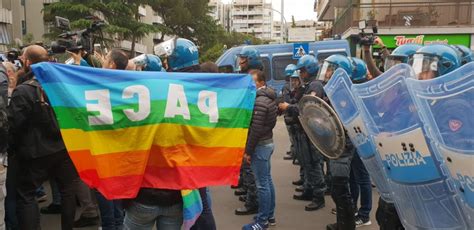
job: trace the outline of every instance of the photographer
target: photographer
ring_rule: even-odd
[[[81,48],[82,49],[80,49],[76,51],[66,51],[71,57],[74,60],[73,64],[83,66],[87,66],[97,68],[102,68],[102,64],[101,61],[92,54],[89,53],[85,50]]]
[[[371,74],[374,79],[383,73],[377,66],[372,56],[371,49],[372,44],[366,43],[362,43],[363,51],[363,59],[366,63],[368,68],[368,70]],[[382,59],[384,59],[390,55],[390,53],[386,47],[385,46],[383,42],[379,37],[375,37],[373,43],[374,44],[380,46],[381,48]]]

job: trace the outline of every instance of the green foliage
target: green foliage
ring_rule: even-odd
[[[34,41],[34,37],[32,33],[27,33],[27,34],[23,36],[22,41],[22,42],[24,45],[29,44],[30,44]]]
[[[103,30],[113,37],[118,36],[118,39],[126,39],[132,41],[132,55],[134,55],[134,45],[136,40],[145,36],[150,33],[158,31],[157,27],[140,21],[139,7],[155,1],[156,0],[60,0],[59,2],[53,3],[45,7],[44,12],[44,20],[51,23],[54,22],[54,17],[59,16],[67,18],[71,21],[71,29],[79,30],[84,29],[90,26],[92,22],[84,18],[88,16],[93,16],[102,15],[107,22],[107,26]],[[50,34],[45,34],[45,38],[54,39],[62,32],[53,27]]]

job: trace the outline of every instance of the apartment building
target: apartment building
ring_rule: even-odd
[[[237,32],[246,33],[252,34],[261,39],[268,40],[272,40],[273,18],[273,11],[271,2],[267,2],[264,0],[233,0],[230,7],[231,29]]]
[[[374,25],[378,26],[378,35],[389,49],[393,49],[402,44],[409,42],[417,42],[423,44],[437,43],[458,44],[465,45],[474,49],[474,1],[470,0],[395,0],[315,0],[315,9],[318,21],[326,21],[334,23],[331,30],[332,35],[338,34],[344,39],[348,39],[351,43],[353,53],[357,51],[356,39],[360,31],[358,25],[360,20],[366,20],[368,24],[368,28],[365,32],[371,32]]]

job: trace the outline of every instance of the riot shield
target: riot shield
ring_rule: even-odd
[[[450,73],[435,79],[422,81],[410,79],[406,80],[412,98],[415,102],[419,113],[425,126],[426,133],[430,140],[435,153],[439,154],[455,183],[456,191],[462,199],[463,207],[469,223],[469,228],[474,229],[474,63],[469,63]]]
[[[369,135],[372,136],[378,152],[383,162],[393,194],[393,198],[403,225],[408,229],[467,229],[466,220],[461,210],[456,194],[448,183],[448,178],[442,171],[439,159],[435,157],[425,138],[420,118],[406,86],[406,78],[414,78],[414,73],[411,67],[405,64],[400,64],[395,66],[375,79],[362,84],[354,84],[351,88],[368,129]]]
[[[299,115],[300,122],[306,134],[316,148],[324,155],[330,159],[337,159],[342,155],[345,149],[345,136],[344,129],[338,117],[332,108],[320,98],[312,95],[304,95],[301,99],[298,105],[300,116]]]
[[[360,157],[369,173],[383,199],[388,202],[392,202],[391,194],[389,184],[380,156],[376,153],[376,149],[373,140],[368,136],[368,132],[360,113],[351,90],[352,83],[347,73],[342,69],[337,69],[329,81],[324,88],[328,98],[329,98],[334,109],[338,115],[346,130],[346,133],[356,147]]]

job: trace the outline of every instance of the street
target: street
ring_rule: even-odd
[[[272,158],[272,175],[276,191],[276,214],[277,226],[270,228],[281,230],[292,230],[297,229],[305,230],[324,229],[327,224],[332,223],[336,221],[336,216],[330,213],[335,206],[330,196],[326,196],[326,207],[321,210],[313,212],[308,212],[304,211],[305,201],[297,201],[292,199],[295,187],[290,183],[297,178],[298,172],[298,168],[289,161],[283,160],[283,156],[288,149],[288,145],[289,141],[287,131],[282,119],[279,119],[277,125],[274,130],[275,152]],[[233,190],[228,186],[222,186],[220,187],[212,187],[212,205],[213,211],[217,224],[217,229],[228,230],[239,230],[243,225],[252,222],[252,216],[236,216],[233,210],[244,205],[233,194]],[[48,230],[55,230],[60,229],[60,215],[42,215],[41,219],[42,223],[42,228]],[[375,211],[377,206],[378,195],[375,189],[373,189],[373,209],[371,213],[371,217],[372,225],[359,228],[365,230],[373,230],[378,229],[375,219]],[[98,228],[82,228],[85,230],[92,230]],[[43,206],[49,203],[49,201],[41,205]],[[44,187],[49,189],[49,185]]]

